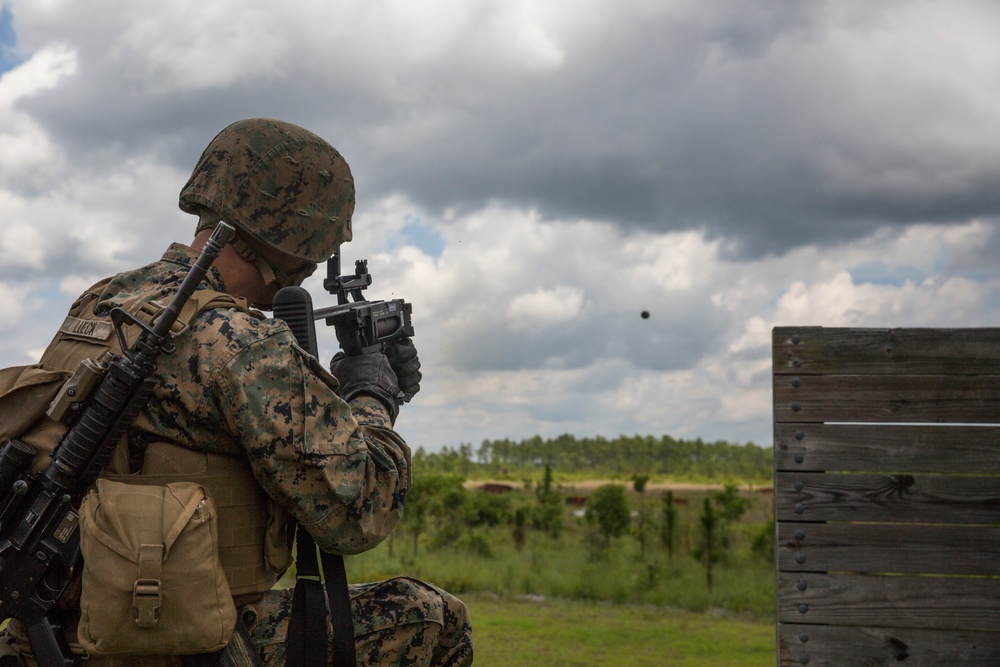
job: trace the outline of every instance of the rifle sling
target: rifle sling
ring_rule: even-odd
[[[325,667],[327,663],[327,600],[334,639],[334,667],[356,667],[357,663],[354,640],[354,628],[343,556],[319,551],[327,595],[324,600],[323,587],[319,579],[320,571],[317,559],[317,548],[311,535],[299,525],[296,531],[297,548],[296,567],[296,582],[286,643],[287,666],[292,667]]]

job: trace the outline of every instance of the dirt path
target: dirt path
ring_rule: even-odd
[[[720,484],[705,484],[678,482],[671,482],[655,483],[649,482],[644,489],[648,493],[655,493],[669,490],[674,491],[704,491],[721,490],[724,486]],[[620,480],[587,480],[576,482],[569,482],[558,485],[567,489],[571,488],[581,493],[589,493],[600,486],[613,483],[624,484],[629,491],[633,489],[631,481],[624,482]]]
[[[677,482],[666,482],[654,483],[647,483],[646,493],[659,493],[665,491],[689,491],[693,492],[722,490],[723,484],[708,484]],[[599,486],[613,483],[624,484],[628,490],[632,491],[632,483],[628,481],[604,479],[602,480],[589,480],[565,482],[557,482],[556,486],[564,490],[586,495],[590,493]],[[465,487],[471,489],[480,487],[486,484],[494,484],[512,486],[518,489],[523,485],[519,482],[514,482],[507,480],[466,480]]]

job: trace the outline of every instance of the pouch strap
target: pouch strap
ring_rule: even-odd
[[[161,584],[162,564],[165,547],[161,544],[142,544],[139,550],[138,576],[133,588],[133,605],[134,619],[137,626],[141,628],[152,628],[156,626],[162,601]]]

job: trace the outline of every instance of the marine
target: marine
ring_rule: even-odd
[[[132,540],[129,519],[107,519],[116,498],[138,493],[133,488],[204,489],[205,497],[184,520],[211,524],[210,541],[218,557],[220,646],[242,631],[264,665],[284,665],[293,592],[273,587],[292,562],[292,529],[297,523],[326,553],[355,554],[373,548],[389,535],[399,518],[411,480],[410,449],[393,428],[403,397],[419,392],[420,362],[411,340],[402,338],[380,353],[335,357],[328,368],[300,348],[286,324],[263,314],[279,288],[300,283],[351,237],[356,188],[347,162],[329,143],[305,129],[283,121],[257,118],[240,121],[225,128],[207,146],[178,198],[181,209],[199,218],[192,244],[173,243],[158,261],[99,281],[78,299],[40,361],[0,390],[0,404],[32,374],[65,379],[83,362],[117,350],[108,314],[116,307],[154,319],[175,291],[220,219],[236,227],[236,240],[226,246],[191,300],[172,354],[160,356],[153,399],[141,410],[81,510],[83,559],[54,611],[75,654],[92,666],[193,664],[190,653],[205,661],[204,647],[184,638],[206,635],[193,613],[152,641],[137,654],[129,620],[153,627],[187,597],[165,589],[144,598],[137,580],[132,598],[123,597],[124,622],[105,609],[103,581],[118,574],[100,531],[122,530]],[[463,602],[433,585],[409,577],[349,586],[356,652],[359,665],[469,665],[473,657],[471,625]],[[39,451],[33,466],[41,469],[60,438],[61,425],[45,415],[16,435]],[[0,640],[0,664],[36,664],[21,627],[13,620]],[[139,567],[168,567],[162,554],[139,563]],[[328,660],[334,660],[332,640],[327,642]]]

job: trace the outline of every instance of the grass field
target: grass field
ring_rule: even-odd
[[[661,494],[629,495],[633,525],[603,549],[595,549],[593,528],[572,504],[559,502],[563,526],[557,537],[532,529],[518,542],[508,521],[487,525],[469,523],[470,512],[457,512],[453,509],[487,499],[473,485],[463,498],[454,494],[426,519],[418,540],[404,518],[393,539],[368,552],[346,559],[350,581],[374,581],[405,574],[434,583],[463,599],[471,610],[477,666],[682,667],[769,667],[775,664],[774,577],[769,551],[762,553],[753,546],[764,530],[771,534],[770,497],[745,491],[746,513],[716,537],[728,545],[713,567],[713,587],[707,585],[705,564],[693,556],[699,545],[702,507],[715,489],[692,485],[676,489],[677,509],[674,554],[670,554],[659,537],[659,514],[653,512],[643,549],[636,520],[643,505],[659,513],[662,506]],[[537,506],[536,492],[528,488],[507,494],[511,509]],[[559,489],[568,498],[594,490]]]
[[[690,554],[697,542],[698,508],[705,492],[691,491],[689,503],[680,509],[676,551],[672,559],[654,536],[644,552],[631,534],[614,539],[612,548],[595,560],[584,521],[567,509],[564,528],[558,540],[532,530],[521,549],[514,546],[509,526],[462,528],[447,533],[448,540],[423,535],[417,556],[407,529],[397,530],[394,546],[387,542],[368,552],[346,559],[350,581],[374,581],[396,576],[411,576],[432,582],[454,593],[487,592],[514,599],[518,596],[535,595],[556,599],[650,605],[701,612],[717,609],[762,622],[774,621],[774,579],[772,562],[751,552],[752,537],[763,527],[769,528],[769,501],[758,497],[743,523],[733,527],[729,538],[732,548],[714,569],[715,588],[707,589],[705,568]],[[443,525],[450,531],[455,523]]]
[[[772,666],[775,661],[775,637],[773,624],[741,620],[725,616],[677,611],[643,605],[626,605],[576,601],[536,599],[513,599],[483,594],[462,595],[469,608],[474,628],[475,664],[480,667],[757,667]]]

